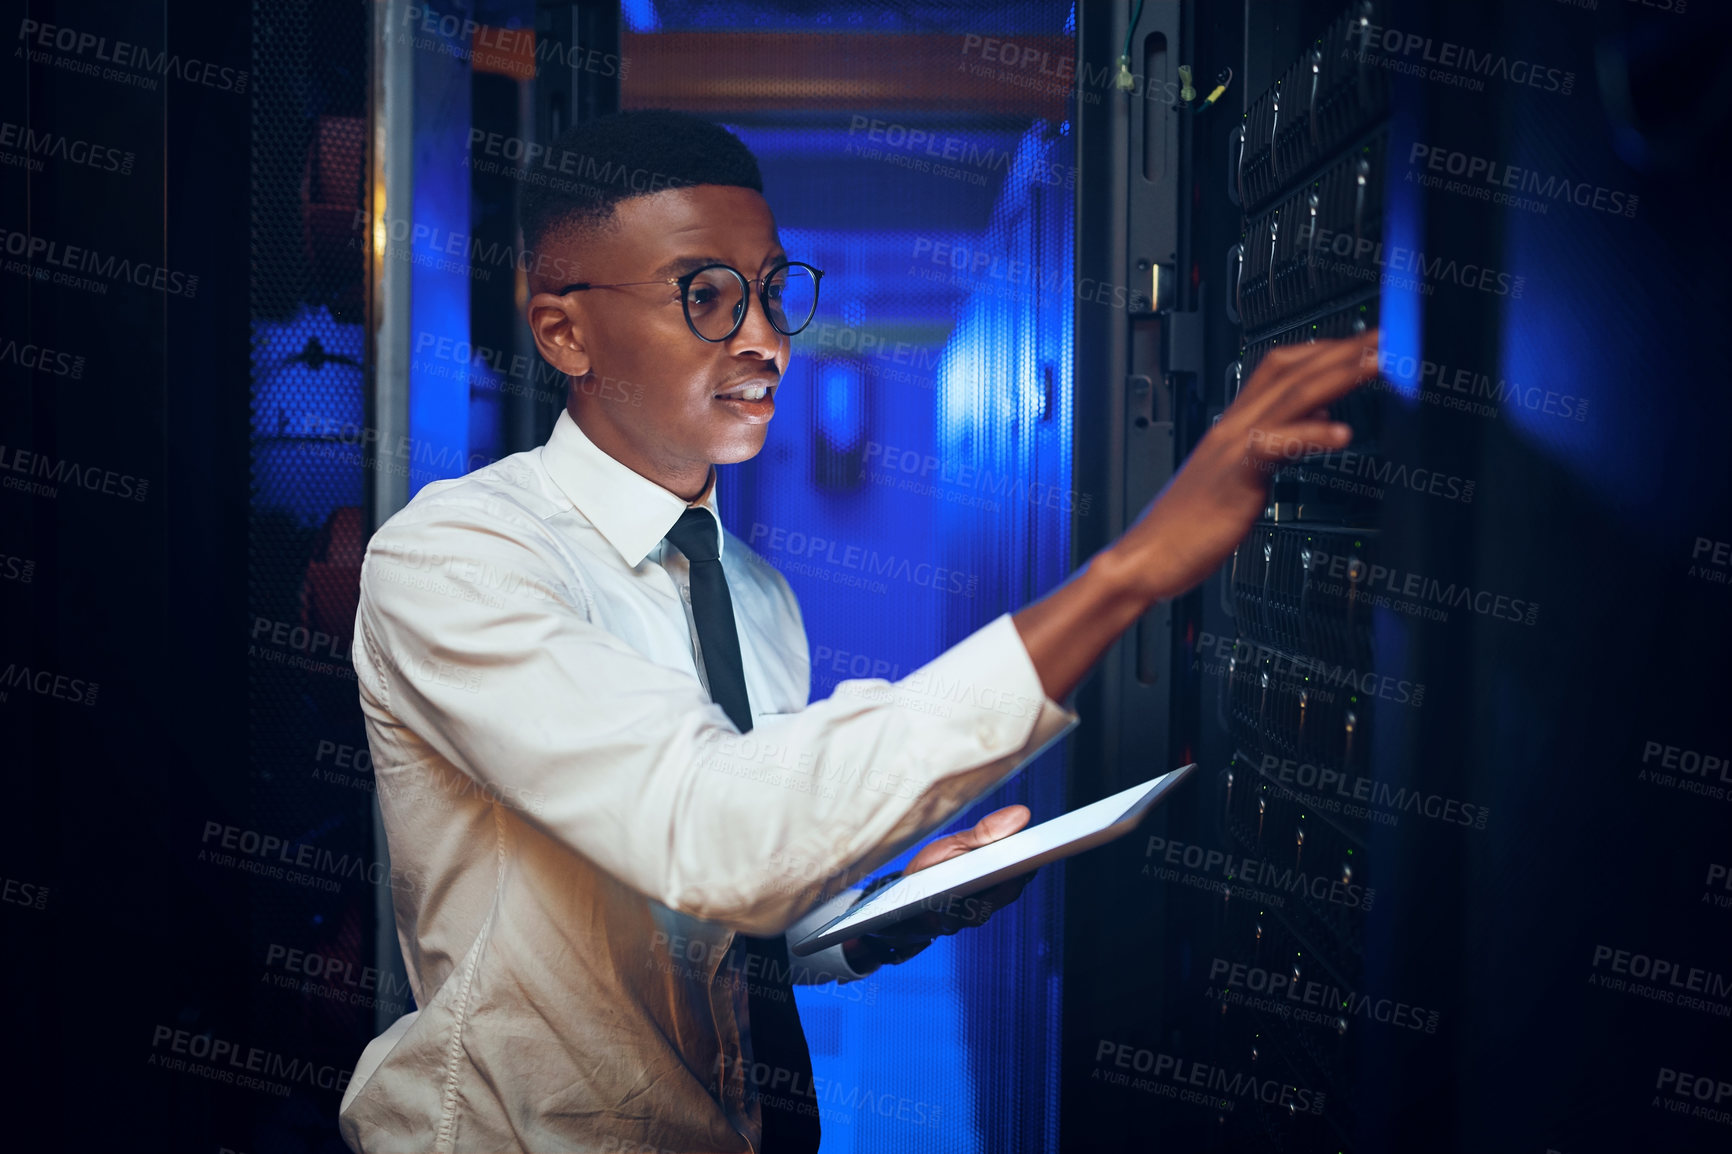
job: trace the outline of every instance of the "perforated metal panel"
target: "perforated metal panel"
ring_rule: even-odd
[[[363,973],[375,963],[371,950],[376,866],[371,824],[371,776],[349,651],[364,542],[364,452],[368,428],[363,317],[365,258],[370,232],[362,222],[370,13],[368,6],[327,0],[254,4],[250,223],[252,332],[249,585],[249,645],[250,750],[235,772],[250,775],[252,828],[309,850],[309,859],[339,868],[293,870],[276,861],[254,874],[249,899],[254,947],[261,963],[292,950]],[[306,1053],[348,1069],[373,1031],[376,998],[408,1001],[401,988],[367,990],[357,999],[339,982],[305,979],[303,973],[255,985],[255,1015]],[[260,1112],[258,1149],[298,1132],[306,1149],[343,1150],[332,1115],[291,1101]]]

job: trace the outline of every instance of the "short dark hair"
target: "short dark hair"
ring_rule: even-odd
[[[663,109],[642,109],[614,113],[572,126],[550,142],[541,172],[546,181],[523,185],[519,215],[523,244],[529,252],[540,252],[549,238],[577,234],[607,225],[618,202],[668,189],[710,184],[764,190],[757,159],[743,142],[726,128],[688,113]]]

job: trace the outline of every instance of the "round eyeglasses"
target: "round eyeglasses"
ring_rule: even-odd
[[[675,284],[680,287],[682,306],[688,326],[699,339],[716,344],[730,339],[745,322],[750,285],[757,285],[757,296],[774,330],[784,335],[794,336],[808,325],[815,314],[821,270],[802,262],[789,262],[777,266],[755,281],[749,281],[741,272],[726,264],[706,265],[673,279],[603,284],[580,282],[563,287],[556,295],[593,289],[653,284]]]

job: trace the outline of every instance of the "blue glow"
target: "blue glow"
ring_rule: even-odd
[[[1422,282],[1418,276],[1383,276],[1380,287],[1379,320],[1379,359],[1383,377],[1392,384],[1395,394],[1411,405],[1417,404],[1421,388],[1422,366]],[[1425,221],[1423,195],[1419,186],[1403,179],[1407,171],[1397,160],[1405,151],[1392,146],[1386,150],[1383,180],[1385,201],[1383,247],[1385,264],[1397,253],[1414,253],[1424,250]],[[1391,136],[1392,142],[1413,139],[1415,114],[1410,110],[1414,102],[1399,101]]]
[[[869,121],[855,129],[731,126],[759,158],[785,249],[827,271],[817,317],[792,343],[793,359],[763,453],[723,474],[719,494],[725,523],[783,572],[799,599],[812,653],[811,697],[823,700],[849,677],[900,679],[996,617],[1044,593],[1068,576],[1072,451],[1073,197],[1065,179],[1076,140],[1044,122],[1010,133],[935,125],[921,141],[876,139]],[[941,940],[904,966],[847,986],[796,989],[817,1076],[843,1091],[859,1086],[880,1101],[903,1100],[941,1123],[924,1126],[831,1102],[823,1109],[823,1154],[1056,1149],[1058,1068],[1055,1052],[1061,948],[1057,907],[1061,874],[1033,882],[1003,926]],[[997,806],[1021,802],[1041,821],[1064,809],[1062,750],[1031,766],[954,824],[970,823]],[[864,446],[862,484],[827,488],[814,481],[822,439],[844,447],[856,431]],[[771,546],[770,525],[835,543],[823,556],[794,556]],[[830,561],[865,554],[880,575]],[[989,1033],[1000,1041],[985,1052],[976,1041]]]
[[[636,33],[656,32],[661,30],[661,25],[658,19],[653,0],[622,0],[621,11],[628,31]]]
[[[1568,231],[1543,218],[1511,220],[1506,236],[1505,259],[1513,273],[1525,269],[1545,270],[1545,275],[1524,278],[1521,297],[1501,301],[1504,336],[1496,382],[1503,420],[1596,489],[1611,505],[1634,509],[1662,504],[1667,473],[1653,464],[1666,449],[1655,416],[1641,406],[1627,406],[1613,418],[1605,391],[1606,382],[1642,382],[1655,368],[1643,340],[1609,340],[1607,335],[1640,331],[1626,296],[1608,292],[1593,274],[1595,261],[1611,261],[1612,245],[1585,246],[1580,231],[1600,222],[1571,222],[1577,231]],[[1662,397],[1670,387],[1650,385],[1643,391]]]
[[[313,310],[304,305],[293,319],[284,322],[254,321],[252,363],[251,477],[255,507],[290,514],[304,529],[320,527],[335,509],[362,503],[362,439],[365,420],[364,327],[336,322],[323,306]]]
[[[1700,382],[1668,370],[1668,342],[1655,334],[1691,331],[1679,310],[1691,307],[1669,293],[1628,291],[1634,275],[1654,285],[1689,285],[1707,254],[1655,244],[1647,229],[1653,196],[1635,197],[1636,176],[1618,163],[1598,125],[1559,121],[1519,102],[1512,105],[1508,162],[1534,172],[1592,172],[1596,183],[1626,193],[1628,211],[1609,211],[1556,198],[1545,214],[1509,210],[1502,218],[1504,242],[1500,261],[1513,289],[1499,300],[1502,336],[1496,371],[1484,368],[1497,392],[1483,399],[1500,404],[1500,421],[1595,492],[1609,510],[1622,511],[1630,525],[1646,533],[1695,532],[1694,524],[1672,521],[1689,515],[1690,502],[1673,499],[1681,476],[1667,465],[1680,448],[1669,414],[1696,403]]]
[[[467,166],[471,73],[466,57],[468,44],[446,37],[451,53],[416,52],[414,74],[414,144],[416,175],[410,211],[387,209],[394,228],[406,219],[411,228],[411,332],[459,342],[469,341],[469,273],[463,245],[454,257],[447,247],[470,232],[470,170]],[[467,473],[470,403],[468,378],[439,372],[450,366],[429,356],[415,356],[409,365],[409,445],[395,456],[407,458],[410,498],[429,482]],[[387,258],[398,262],[408,258],[394,239]]]
[[[831,361],[822,366],[819,375],[819,427],[834,448],[840,451],[851,451],[859,445],[865,434],[864,388],[859,369],[847,362]]]

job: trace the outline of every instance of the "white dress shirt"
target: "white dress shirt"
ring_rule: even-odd
[[[809,706],[809,655],[799,607],[784,578],[737,537],[723,532],[721,556],[734,609],[755,729],[742,737],[705,691],[691,619],[685,559],[662,539],[689,504],[605,454],[563,413],[546,445],[424,489],[373,535],[364,560],[353,653],[391,861],[404,884],[393,892],[398,935],[417,1007],[364,1049],[341,1106],[341,1133],[354,1151],[612,1151],[751,1152],[762,1135],[744,979],[725,958],[736,931],[765,936],[819,924],[850,904],[849,887],[987,793],[1077,723],[1073,713],[1047,698],[1014,625],[1005,614],[901,681],[853,680]],[[836,949],[797,964],[794,981],[852,977]]]

